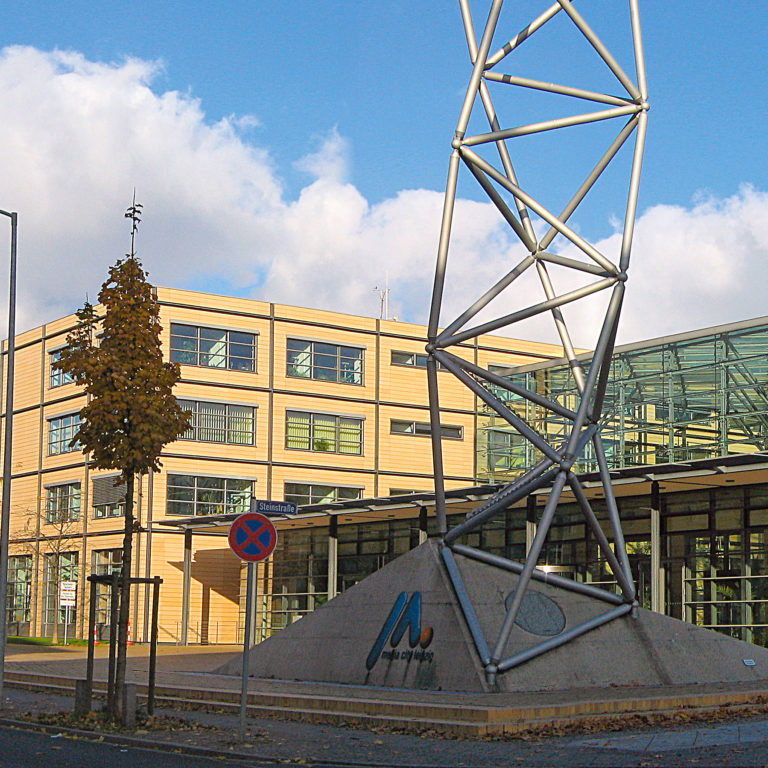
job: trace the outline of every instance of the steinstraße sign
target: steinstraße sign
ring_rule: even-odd
[[[249,512],[241,515],[234,520],[229,531],[228,540],[231,548],[236,555],[243,560],[250,562],[259,562],[266,559],[272,554],[277,542],[277,532],[271,521],[261,513]]]
[[[251,505],[251,511],[259,513],[263,515],[296,515],[298,511],[298,505],[292,502],[264,500],[260,499],[253,499]]]

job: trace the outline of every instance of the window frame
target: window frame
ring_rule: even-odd
[[[414,420],[402,419],[390,419],[390,434],[395,435],[401,435],[415,437],[431,437],[431,426],[429,422],[419,422]],[[442,439],[457,440],[464,440],[464,427],[460,425],[440,424]],[[455,430],[459,433],[455,435],[446,432],[446,430]],[[402,425],[406,427],[405,429],[395,429],[395,425]],[[408,426],[413,427],[409,432]]]
[[[331,485],[317,482],[303,483],[297,482],[285,481],[283,489],[284,501],[294,501],[299,506],[305,506],[324,503],[334,503],[340,501],[354,500],[363,498],[363,494],[365,490],[365,486]],[[313,489],[332,489],[334,497],[332,501],[318,500],[313,501]],[[309,489],[305,493],[291,492],[288,491],[289,486],[294,486],[303,487]],[[356,491],[358,495],[339,498],[339,491]],[[308,499],[306,503],[299,499],[306,497]]]
[[[82,448],[77,440],[74,445],[70,446],[69,443],[74,437],[81,422],[80,413],[79,411],[48,418],[48,456],[53,456],[78,451]],[[64,424],[54,427],[54,424],[58,424],[66,420],[71,420],[70,424]],[[67,437],[67,430],[71,430],[71,435]],[[62,434],[65,436],[58,436]]]
[[[46,493],[44,524],[58,525],[70,523],[80,520],[81,513],[82,491],[80,480],[48,485],[45,487]],[[56,502],[54,506],[51,502]]]
[[[258,332],[237,329],[219,328],[212,326],[193,325],[181,322],[170,322],[170,343],[169,348],[170,360],[181,365],[187,365],[216,370],[225,370],[248,373],[258,373]],[[224,343],[224,352],[203,351],[204,342],[219,343]],[[194,339],[194,349],[189,349],[173,344],[176,339]],[[202,362],[203,356],[210,358],[223,357],[225,365],[214,365]],[[251,355],[233,354],[232,347],[251,347]],[[206,340],[203,336],[204,332],[224,334],[224,339],[218,340],[211,338]],[[251,367],[239,367],[232,364],[237,360],[241,361],[246,360],[251,361]],[[251,337],[251,341],[233,340],[233,334],[239,334]],[[195,335],[174,332],[178,328],[194,329]],[[194,362],[178,358],[188,355],[194,356]]]
[[[257,406],[248,404],[230,403],[223,403],[215,401],[193,400],[182,398],[176,398],[179,405],[184,409],[192,412],[190,429],[177,439],[193,442],[206,442],[220,444],[255,447],[257,445],[256,438],[257,425],[256,421],[257,413]],[[250,442],[241,442],[228,439],[233,434],[246,435],[245,431],[233,432],[232,422],[236,418],[241,418],[230,412],[235,408],[249,409],[251,419]],[[214,406],[223,408],[224,427],[201,426],[200,422],[200,406]],[[210,432],[219,431],[223,428],[224,440],[219,440],[198,437],[202,431]],[[188,436],[191,431],[193,436]]]
[[[390,362],[393,366],[419,369],[426,370],[429,356],[427,353],[398,350],[392,349],[390,357]],[[412,362],[395,361],[395,355],[407,356],[412,359]],[[441,363],[437,362],[437,371],[447,370]],[[423,359],[423,365],[421,363]]]
[[[364,418],[337,414],[286,409],[285,430],[285,450],[300,450],[309,452],[328,453],[350,456],[363,456],[364,434],[363,430]],[[306,446],[288,445],[291,439],[301,439],[301,435],[289,435],[292,414],[308,417],[306,441]],[[335,448],[324,449],[316,447],[319,442],[323,441],[327,442],[327,438],[320,436],[316,433],[317,428],[322,429],[323,425],[318,425],[319,419],[334,420],[333,429],[334,435],[332,444]],[[342,444],[354,445],[356,444],[342,439],[342,433],[343,421],[356,423],[358,439],[356,443],[357,451],[349,451],[341,450]],[[294,423],[294,427],[302,425]]]
[[[365,347],[349,344],[303,339],[289,336],[286,340],[286,377],[315,381],[321,381],[358,386],[364,386],[365,376]],[[344,370],[343,360],[356,361],[350,354],[343,355],[341,350],[349,350],[359,354],[359,371],[352,368]],[[318,358],[329,358],[335,356],[335,363],[333,367],[322,365],[318,362]],[[298,358],[291,359],[292,352],[296,355],[308,355],[308,362],[298,362]],[[317,374],[324,371],[331,371],[335,374],[333,378],[328,378]],[[318,350],[319,346],[336,348],[334,352]],[[291,345],[305,345],[307,349],[292,349]],[[295,372],[301,368],[307,368],[307,375]]]
[[[166,515],[177,517],[196,517],[242,513],[250,511],[250,503],[254,496],[254,479],[204,475],[193,475],[170,471],[166,476]],[[172,511],[174,505],[192,505],[192,512],[182,512]],[[180,483],[172,484],[172,478],[186,478],[192,480],[192,483]],[[248,484],[250,488],[228,488],[230,483]],[[198,508],[206,508],[215,506],[222,507],[217,511],[198,511]],[[210,497],[221,495],[223,502],[206,499],[206,494]],[[229,501],[231,494],[242,494],[239,500]],[[171,498],[171,489],[176,489],[179,498]],[[211,483],[222,482],[222,488],[217,488]]]
[[[48,351],[49,373],[48,385],[51,390],[74,382],[72,375],[55,366],[55,364],[60,358],[61,352],[67,347],[59,347],[59,348]]]

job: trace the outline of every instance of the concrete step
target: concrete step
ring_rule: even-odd
[[[464,738],[521,734],[529,735],[578,731],[580,724],[595,730],[646,720],[660,724],[681,719],[681,711],[688,718],[704,718],[709,713],[722,713],[724,708],[739,714],[768,709],[768,690],[688,693],[670,696],[644,696],[640,690],[634,698],[598,698],[535,706],[479,706],[458,702],[442,704],[417,699],[405,700],[311,695],[286,692],[250,691],[247,700],[248,714],[253,717],[277,716],[281,718],[340,725],[356,724],[368,728],[384,727],[413,732],[431,731]],[[240,688],[197,688],[160,685],[155,688],[155,706],[165,708],[239,712]],[[5,676],[6,685],[45,692],[74,695],[75,678],[8,671]],[[98,680],[94,682],[94,696],[106,696],[106,683]],[[147,684],[137,683],[139,700],[146,700]]]

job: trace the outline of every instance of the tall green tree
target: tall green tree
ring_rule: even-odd
[[[132,220],[131,252],[112,266],[99,294],[100,312],[88,302],[77,312],[78,326],[67,338],[67,348],[62,351],[58,366],[84,388],[89,397],[87,405],[80,411],[81,423],[76,437],[95,468],[119,470],[126,487],[122,573],[120,588],[117,659],[115,678],[117,709],[111,716],[121,715],[126,666],[126,652],[131,590],[130,581],[134,529],[134,490],[136,477],[160,468],[159,456],[164,446],[185,432],[189,428],[188,413],[180,407],[171,390],[181,376],[178,364],[163,361],[160,338],[159,308],[155,293],[133,248],[141,207],[135,200],[125,216]]]

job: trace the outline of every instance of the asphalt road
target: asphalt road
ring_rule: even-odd
[[[439,766],[446,768],[465,766],[553,766],[557,768],[576,768],[580,766],[616,766],[622,768],[650,768],[656,766],[768,766],[768,720],[743,722],[709,729],[694,728],[543,740],[538,742],[510,742],[502,743],[425,740],[420,749],[392,760],[369,761],[355,749],[355,738],[349,739],[349,756],[330,760],[282,757],[277,759],[253,754],[243,759],[229,758],[225,755],[207,757],[175,752],[171,748],[147,749],[133,745],[113,744],[60,735],[0,726],[0,768],[135,768],[144,766],[162,768],[224,768],[250,766],[278,766],[299,765],[317,768],[358,768],[362,766]]]

